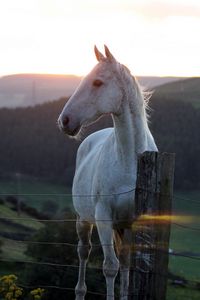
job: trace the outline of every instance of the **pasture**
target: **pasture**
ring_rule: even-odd
[[[199,256],[200,248],[199,231],[188,228],[186,227],[200,228],[200,225],[198,217],[200,205],[198,202],[200,198],[200,191],[175,191],[173,202],[173,214],[177,214],[183,216],[193,216],[189,220],[189,223],[187,217],[185,224],[183,218],[181,222],[186,228],[179,227],[173,224],[171,230],[170,247],[171,249],[180,253],[191,255],[195,254]],[[64,209],[70,211],[72,207],[72,200],[70,195],[70,188],[68,188],[63,185],[54,184],[47,181],[43,181],[29,178],[20,181],[21,194],[26,194],[29,196],[23,196],[23,202],[27,199],[27,203],[31,206],[41,211],[44,206],[44,202],[47,202],[49,198],[54,203],[58,205],[58,209],[56,212],[57,217],[61,216]],[[184,257],[174,256],[170,255],[169,264],[169,271],[174,274],[191,281],[199,281],[200,279],[199,273],[200,265],[200,261]],[[0,231],[14,234],[30,234],[44,226],[41,222],[32,220],[32,217],[22,212],[20,217],[29,218],[31,219],[28,221],[18,220],[10,221],[8,225],[0,221]],[[26,245],[18,243],[12,239],[7,239],[1,235],[0,238],[3,242],[1,258],[20,260],[31,259],[26,254]],[[183,294],[184,299],[198,300],[200,292],[192,288],[195,286],[189,282],[190,288],[169,285],[168,288],[167,300],[180,300]],[[17,194],[18,184],[16,181],[1,181],[0,190],[0,194]],[[17,218],[18,216],[17,212],[12,210],[10,204],[0,204],[0,218]],[[13,265],[13,267],[3,264],[1,271],[1,274],[9,273],[12,268],[12,272],[20,270]],[[76,244],[76,238],[74,235],[74,240]],[[1,196],[3,200],[6,196]],[[96,265],[96,261],[91,263]],[[34,194],[39,194],[39,196],[35,196]],[[68,196],[63,195],[65,194],[69,194]]]

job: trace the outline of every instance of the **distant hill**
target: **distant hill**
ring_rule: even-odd
[[[29,74],[22,74],[18,75],[11,75],[0,78],[0,107],[10,107],[8,108],[21,107],[34,106],[45,102],[55,100],[60,98],[64,96],[70,96],[73,92],[79,83],[81,78],[77,76],[69,75],[63,75]]]
[[[59,75],[37,74],[20,74],[16,75],[11,75],[0,78],[0,107],[6,107],[10,108],[19,107],[35,106],[35,105],[54,100],[58,99],[62,97],[66,97],[70,96],[78,85],[81,79],[81,77],[70,75]],[[141,84],[143,86],[150,88],[169,82],[180,79],[173,77],[138,77]]]
[[[164,100],[181,100],[185,102],[188,102],[197,108],[200,108],[200,77],[193,77],[195,78],[190,78],[181,80],[174,82],[169,82],[159,86],[155,90],[154,96],[162,98]]]
[[[4,108],[0,109],[0,136],[2,137],[0,145],[0,179],[7,177],[15,173],[27,174],[31,176],[48,178],[54,181],[64,182],[70,185],[73,175],[75,163],[75,158],[78,145],[77,141],[68,138],[59,131],[56,124],[58,116],[66,102],[67,98],[62,99],[39,105],[33,107],[12,109]],[[193,78],[185,81],[167,84],[157,88],[150,101],[151,112],[150,125],[153,135],[160,151],[171,152],[176,152],[176,187],[187,188],[200,187],[200,179],[199,140],[200,116],[200,109],[197,109],[190,100],[195,99],[198,104],[200,91],[199,79]],[[96,123],[85,129],[85,136],[92,132],[112,125],[110,118],[104,117]],[[184,93],[178,92],[180,84],[184,89]],[[187,94],[187,98],[182,96]],[[182,101],[186,99],[190,101]]]

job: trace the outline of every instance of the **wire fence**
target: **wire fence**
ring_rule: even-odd
[[[78,269],[80,266],[72,264],[67,264],[55,263],[47,261],[41,261],[12,259],[0,258],[0,261],[6,263],[14,263],[35,265],[56,267],[61,268],[65,268]],[[0,221],[8,221],[13,222],[17,221],[34,222],[40,222],[45,224],[54,223],[75,223],[77,220],[74,218],[69,219],[65,218],[59,219],[40,219],[21,217],[7,217],[1,216]],[[39,245],[56,246],[75,247],[79,247],[77,244],[73,243],[64,242],[42,241],[15,239],[9,238],[4,237],[4,240],[13,241],[20,244],[27,245]],[[10,196],[17,197],[26,197],[30,196],[41,197],[55,196],[64,197],[72,197],[72,194],[64,193],[58,194],[40,193],[42,194],[24,193],[21,194],[17,193],[1,193],[0,197],[6,197]],[[19,286],[29,289],[37,288],[39,287],[47,289],[55,289],[74,292],[74,288],[64,287],[57,285],[28,285],[25,283],[19,283]],[[173,257],[178,257],[191,260],[200,261],[200,253],[181,253],[178,251],[174,250],[167,253]],[[175,222],[169,219],[169,222],[173,225],[180,228],[184,230],[200,231],[200,228],[192,226],[179,222]],[[183,197],[175,196],[173,198],[179,201],[188,201],[188,202],[196,205],[200,205],[200,201]],[[115,197],[129,193],[135,192],[135,188],[127,191],[116,194],[106,194],[98,195],[98,197]],[[98,295],[104,297],[106,296],[106,294],[97,292],[87,291],[88,294],[94,295]],[[89,265],[88,269],[99,271],[103,268]],[[73,197],[97,197],[97,195],[73,195]],[[200,284],[200,281],[186,279],[188,283],[195,284]],[[97,248],[101,247],[106,245],[92,243],[92,247]],[[160,276],[165,276],[168,280],[170,276],[165,274],[161,274],[153,273]],[[111,220],[107,220],[97,220],[97,222],[112,222]],[[131,270],[137,272],[142,272],[139,270]],[[125,222],[127,220],[120,220],[121,222]],[[110,244],[105,244],[108,246]],[[37,198],[35,199],[37,202]],[[38,199],[40,201],[42,199]]]
[[[49,196],[69,197],[71,198],[82,197],[82,198],[89,197],[110,197],[117,196],[130,193],[135,191],[136,189],[136,188],[123,192],[119,193],[107,194],[89,194],[83,195],[79,194],[63,193],[21,193],[0,193],[0,197],[5,197],[9,196],[18,197],[37,196],[36,197],[40,196],[44,197]],[[196,203],[200,205],[200,200],[187,198],[188,197],[175,196],[174,194],[173,199],[175,199],[185,201],[187,201],[191,203]],[[153,192],[149,190],[142,190],[149,193],[160,194],[161,196],[160,192]],[[162,194],[162,196],[167,196],[169,195]],[[39,202],[41,199],[38,199]],[[37,200],[37,199],[34,200],[38,201]]]
[[[5,262],[13,263],[32,264],[43,266],[57,267],[62,268],[69,268],[78,269],[79,267],[78,265],[60,264],[53,263],[49,262],[38,262],[32,261],[16,260],[0,259],[0,261]],[[28,285],[24,283],[17,284],[21,287],[29,289],[39,288],[38,287],[46,289],[55,289],[65,291],[69,291],[74,292],[76,288],[68,287],[64,287],[57,285],[46,285],[42,284],[32,285]],[[163,277],[170,280],[171,276],[169,274],[165,274],[151,271],[146,271],[146,273],[150,273],[157,276]],[[96,295],[106,297],[105,293],[96,292],[88,290],[87,289],[87,293],[92,295]],[[103,269],[102,268],[89,265],[87,269],[91,270],[100,271]],[[130,268],[130,271],[137,273],[144,274],[144,270]],[[191,280],[187,280],[187,282],[193,285],[195,285],[199,284],[199,281]],[[138,294],[134,294],[132,293],[127,295],[128,296],[138,296]],[[123,270],[120,271],[123,272]],[[142,296],[141,293],[140,296]]]

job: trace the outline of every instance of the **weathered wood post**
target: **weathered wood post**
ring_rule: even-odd
[[[165,300],[167,284],[168,262],[168,257],[170,230],[170,223],[171,205],[173,193],[174,167],[175,155],[167,153],[146,152],[138,159],[138,172],[136,192],[136,213],[138,220],[133,224],[132,233],[131,272],[130,270],[129,295],[129,300]]]

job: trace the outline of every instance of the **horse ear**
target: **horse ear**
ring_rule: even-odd
[[[114,56],[112,55],[110,51],[106,45],[104,45],[106,57],[110,60],[115,60]]]
[[[103,54],[97,49],[96,45],[94,46],[94,50],[97,60],[98,61],[100,61],[98,62],[105,60],[105,58]]]

